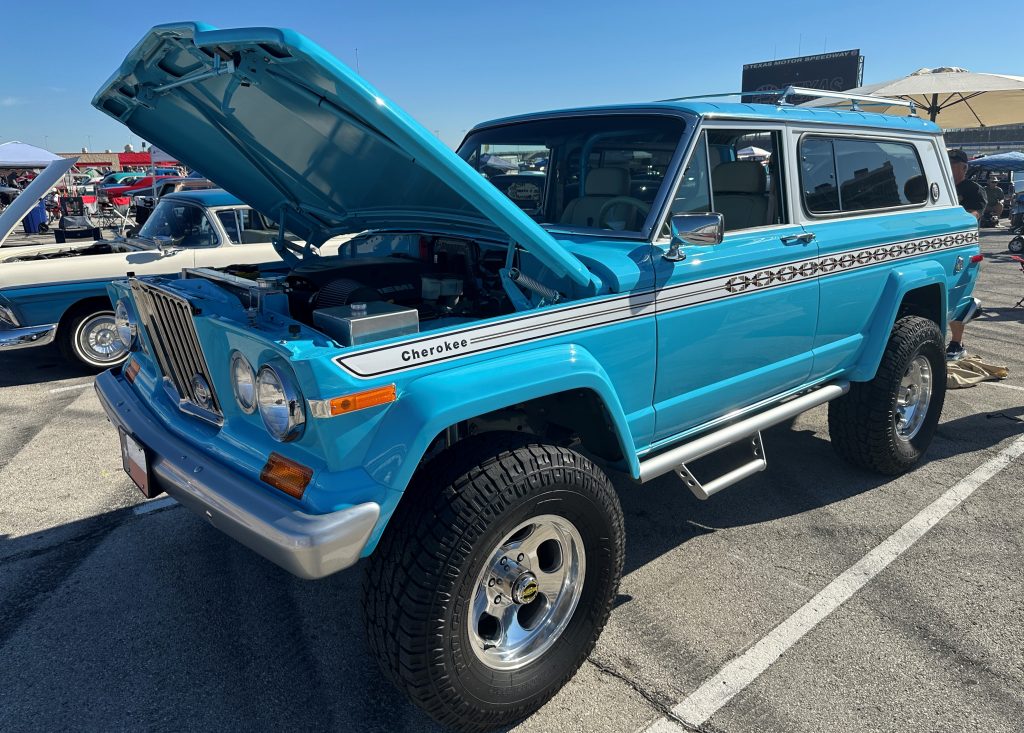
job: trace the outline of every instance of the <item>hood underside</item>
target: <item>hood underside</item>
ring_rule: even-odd
[[[272,28],[217,29],[195,22],[154,27],[139,43],[93,99],[94,106],[127,125],[134,132],[189,165],[314,246],[336,235],[375,229],[437,227],[499,235],[525,247],[555,273],[585,286],[594,281],[590,272],[543,229],[436,138],[347,67],[308,39],[292,31]]]

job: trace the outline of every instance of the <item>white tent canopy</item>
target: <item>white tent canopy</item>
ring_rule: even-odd
[[[38,147],[17,141],[0,144],[0,168],[44,168],[54,161],[61,160],[60,156]]]
[[[1024,76],[971,72],[959,67],[941,67],[933,69],[922,68],[902,78],[846,90],[849,94],[899,98],[916,103],[918,117],[932,120],[944,128],[975,128],[1024,122]],[[904,115],[908,112],[905,107],[869,105],[863,104],[865,111]],[[804,104],[809,107],[832,106],[848,106],[850,102],[834,99],[817,99]]]

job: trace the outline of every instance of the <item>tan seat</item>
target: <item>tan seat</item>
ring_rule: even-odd
[[[769,199],[767,192],[767,177],[764,167],[757,161],[735,161],[723,163],[714,168],[712,172],[712,180],[715,211],[723,215],[725,228],[727,231],[768,225]]]
[[[624,168],[593,168],[587,173],[583,196],[572,200],[561,215],[561,223],[577,226],[592,227],[600,226],[598,219],[602,206],[609,200],[618,196],[628,196],[630,192],[630,173]],[[610,214],[607,218],[612,218]]]

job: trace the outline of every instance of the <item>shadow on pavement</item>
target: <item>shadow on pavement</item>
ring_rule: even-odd
[[[93,373],[66,361],[55,344],[45,346],[20,349],[4,353],[0,351],[0,387],[22,386],[85,376],[89,376]]]
[[[359,567],[314,583],[297,579],[227,538],[182,508],[172,508],[137,518],[127,509],[60,527],[75,539],[38,549],[48,533],[0,541],[6,571],[0,575],[0,685],[5,702],[0,708],[0,730],[64,730],[72,720],[82,730],[248,730],[440,731],[382,677],[363,640]]]

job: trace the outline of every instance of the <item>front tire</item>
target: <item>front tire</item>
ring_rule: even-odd
[[[1024,236],[1019,235],[1010,240],[1008,247],[1009,252],[1016,254],[1024,253]]]
[[[70,314],[58,327],[58,344],[64,357],[92,371],[103,371],[122,362],[128,357],[128,351],[118,338],[114,320],[114,311],[107,308],[93,306],[81,308]]]
[[[388,678],[439,723],[465,731],[482,731],[512,724],[536,711],[572,677],[596,643],[616,597],[624,556],[623,518],[617,497],[604,473],[578,452],[528,441],[522,436],[497,434],[465,441],[425,466],[407,491],[369,563],[364,584],[365,620],[370,648]]]
[[[916,316],[906,316],[896,321],[875,377],[869,382],[852,384],[847,394],[829,403],[828,421],[831,441],[836,452],[849,463],[887,475],[897,475],[907,472],[919,462],[932,441],[943,406],[946,387],[946,365],[942,334],[934,321]]]

